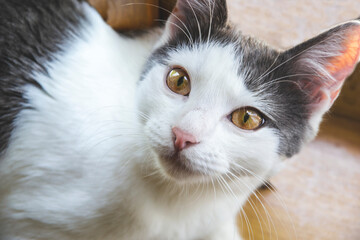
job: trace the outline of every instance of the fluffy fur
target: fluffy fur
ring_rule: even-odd
[[[130,38],[115,33],[86,2],[53,0],[39,4],[49,16],[55,14],[57,4],[69,4],[73,17],[66,16],[70,11],[64,11],[62,17],[66,27],[49,48],[42,46],[42,39],[27,41],[18,51],[18,56],[6,54],[7,63],[1,62],[0,90],[4,93],[16,92],[16,99],[0,96],[1,126],[0,169],[0,240],[77,239],[175,240],[206,239],[221,240],[240,239],[236,227],[236,215],[241,206],[255,189],[279,169],[284,159],[298,152],[303,144],[315,136],[323,113],[330,107],[333,100],[312,97],[314,87],[307,85],[309,81],[331,97],[333,89],[318,77],[320,72],[326,71],[327,63],[348,50],[338,35],[359,36],[360,23],[355,21],[339,26],[299,46],[284,52],[279,52],[243,35],[227,23],[225,1],[179,1],[176,9],[164,29],[156,29],[140,37]],[[229,116],[234,110],[247,106],[258,108],[266,117],[266,125],[255,131],[241,130],[229,121]],[[170,91],[165,82],[166,75],[173,66],[180,66],[187,70],[191,80],[190,96],[182,96]],[[176,154],[173,143],[174,137],[171,129],[175,126],[194,135],[199,143]],[[31,36],[45,36],[49,29],[35,27],[28,32]],[[15,11],[23,11],[18,6],[1,1],[1,5]],[[32,16],[44,21],[46,14],[39,14],[31,5]],[[359,57],[358,53],[355,60],[347,68],[346,76],[352,72]],[[326,72],[340,87],[344,79],[337,79],[335,74]],[[324,49],[334,49],[330,55],[318,54]],[[25,63],[27,72],[21,70],[20,60]],[[3,32],[20,31],[4,27]],[[32,49],[29,53],[21,52],[28,47]],[[4,40],[0,49],[6,53],[5,48]]]

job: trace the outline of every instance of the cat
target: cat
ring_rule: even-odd
[[[114,31],[85,0],[0,0],[0,240],[82,239],[121,240],[191,240],[195,239],[218,240],[241,239],[236,227],[236,215],[251,193],[279,170],[288,158],[299,152],[304,144],[312,140],[316,135],[323,115],[331,106],[337,97],[344,81],[353,71],[359,59],[360,47],[360,20],[348,21],[286,51],[279,51],[255,39],[243,35],[228,20],[225,0],[179,0],[165,25],[136,36],[128,36]]]

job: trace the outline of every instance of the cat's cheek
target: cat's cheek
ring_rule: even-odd
[[[276,165],[282,161],[279,157],[278,151],[280,142],[280,140],[278,136],[273,129],[269,128],[264,128],[256,132],[255,141],[256,142],[254,149],[254,154],[259,161],[261,168],[265,171],[273,171],[273,168],[276,168]]]
[[[256,174],[261,175],[267,172],[272,171],[272,168],[279,162],[280,162],[278,154],[279,138],[273,130],[269,128],[263,128],[256,131],[240,131],[232,134],[231,133],[232,137],[227,137],[233,139],[227,143],[226,148],[231,154],[230,158],[235,169],[243,168],[244,171],[252,172]]]

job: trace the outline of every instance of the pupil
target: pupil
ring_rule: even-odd
[[[243,120],[245,124],[249,119],[250,117],[248,113],[247,112],[244,116],[244,119]]]
[[[184,76],[182,76],[182,78],[181,76],[177,82],[177,85],[178,87],[182,85],[184,81]]]

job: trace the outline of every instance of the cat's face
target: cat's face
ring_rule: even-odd
[[[348,34],[360,30],[359,23],[355,22],[331,30],[288,51],[279,52],[263,45],[252,39],[243,36],[227,25],[225,2],[221,0],[215,1],[185,1],[179,0],[173,15],[169,18],[163,38],[145,66],[143,77],[139,84],[138,95],[138,107],[142,115],[143,133],[149,145],[157,157],[157,166],[167,177],[185,181],[204,180],[222,175],[235,178],[247,175],[264,176],[275,168],[285,157],[289,157],[298,152],[303,143],[315,137],[322,116],[328,109],[336,98],[343,81],[353,70],[359,56],[359,50],[341,55],[360,38],[347,39],[338,32]],[[343,61],[346,57],[347,68],[333,66],[336,61]],[[334,52],[324,54],[329,49]]]
[[[277,151],[280,140],[274,129],[266,126],[268,119],[264,112],[268,110],[265,103],[246,87],[244,80],[245,76],[239,75],[239,62],[235,47],[231,44],[227,45],[213,44],[200,44],[195,47],[185,46],[175,51],[168,52],[168,57],[165,64],[155,64],[147,73],[139,87],[139,108],[149,118],[144,123],[144,132],[150,145],[159,158],[160,167],[170,176],[178,178],[201,176],[216,176],[224,174],[244,175],[248,174],[247,170],[257,174],[268,171],[278,159]],[[189,141],[183,149],[177,149],[175,143],[177,135],[174,127],[194,137],[193,143]],[[251,106],[251,113],[258,113],[257,117],[238,110]],[[173,81],[180,86],[174,89],[169,81]],[[181,86],[180,81],[188,81],[185,86]],[[243,119],[249,115],[246,123]],[[182,79],[184,74],[186,79]]]

